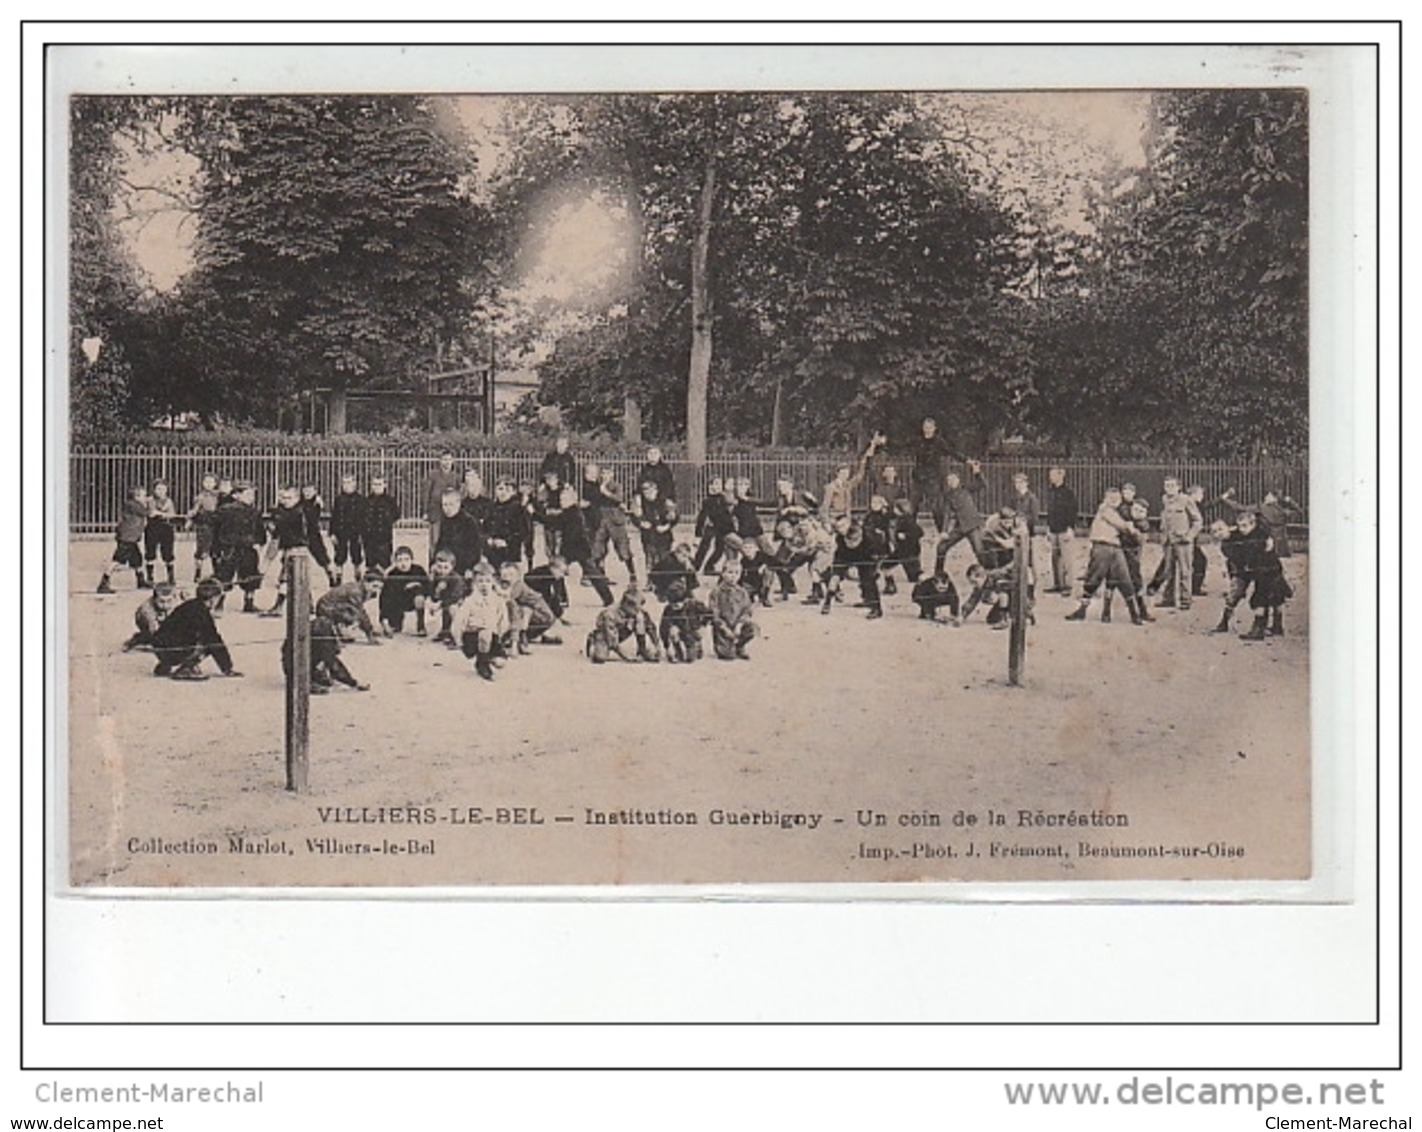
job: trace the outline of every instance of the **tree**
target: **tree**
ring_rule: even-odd
[[[1068,444],[1086,442],[1099,449],[1129,441],[1158,453],[1256,457],[1265,451],[1300,451],[1307,446],[1307,106],[1302,91],[1235,89],[1157,94],[1148,166],[1104,184],[1093,201],[1092,234],[1080,242],[1077,272],[1068,286],[1032,305],[1033,378],[1027,418],[1040,434]]]
[[[642,269],[624,303],[630,317],[596,319],[542,368],[547,396],[594,401],[605,416],[614,401],[605,381],[630,389],[651,379],[653,401],[663,385],[683,373],[689,454],[704,453],[704,431],[764,433],[779,403],[782,440],[837,441],[862,425],[866,414],[926,396],[954,403],[979,432],[983,406],[1010,398],[1011,371],[983,355],[983,341],[1006,329],[999,292],[1006,275],[1004,213],[967,182],[910,96],[718,94],[584,99],[571,104],[577,125],[563,133],[548,178],[590,178],[630,197],[641,235]],[[617,358],[645,360],[651,373],[617,372]],[[575,356],[583,386],[564,380]]]
[[[183,384],[189,406],[253,419],[268,417],[300,389],[367,384],[391,389],[408,385],[414,367],[465,333],[486,272],[484,252],[492,240],[487,213],[469,199],[470,152],[431,99],[401,96],[196,99],[185,103],[183,143],[202,160],[205,175],[199,215],[196,271],[183,284],[183,319],[189,347]]]

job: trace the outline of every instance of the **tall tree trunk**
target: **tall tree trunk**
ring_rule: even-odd
[[[692,258],[692,334],[687,399],[687,458],[693,465],[702,466],[706,460],[709,375],[713,344],[713,327],[708,267],[715,188],[715,159],[713,154],[707,158],[700,200],[698,221]]]
[[[770,443],[772,447],[781,447],[785,445],[784,432],[784,399],[783,384],[783,378],[776,378],[772,415]]]

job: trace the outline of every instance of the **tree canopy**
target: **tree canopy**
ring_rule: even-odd
[[[931,410],[965,451],[1014,435],[1054,448],[1230,456],[1303,450],[1307,441],[1308,134],[1306,97],[1301,91],[1228,89],[1155,93],[1139,162],[1111,162],[1059,124],[1037,121],[993,98],[850,92],[536,96],[470,101],[408,96],[75,98],[71,115],[70,300],[73,421],[77,432],[179,412],[266,425],[303,389],[357,385],[410,388],[440,350],[497,338],[502,356],[539,370],[539,399],[579,427],[618,431],[631,404],[650,437],[686,440],[694,458],[716,436],[789,444],[842,444]],[[132,158],[124,137],[187,155],[200,170],[170,204],[191,217],[193,267],[169,290],[146,286],[121,227]],[[583,246],[584,275],[560,292],[532,289],[533,260],[576,252],[576,217],[615,217],[616,240]]]

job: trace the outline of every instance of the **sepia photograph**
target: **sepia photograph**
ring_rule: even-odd
[[[64,880],[72,890],[613,888],[894,886],[890,891],[1091,897],[1100,882],[1149,882],[1174,898],[1257,899],[1262,881],[1306,886],[1318,873],[1316,759],[1310,716],[1310,90],[1284,73],[1276,85],[956,89],[726,89],[508,92],[72,93],[63,109],[67,382],[51,389],[67,447],[51,459],[61,499],[62,742],[55,761]]]

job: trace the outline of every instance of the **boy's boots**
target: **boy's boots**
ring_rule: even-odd
[[[422,607],[415,610],[416,622],[416,635],[424,638],[427,634],[425,620],[425,611]]]
[[[1260,614],[1255,617],[1252,627],[1248,633],[1239,635],[1241,640],[1250,641],[1261,641],[1265,639],[1266,635],[1266,626],[1267,616],[1264,614]]]
[[[1211,631],[1213,633],[1226,633],[1230,631],[1233,613],[1233,606],[1226,605],[1219,622]]]
[[[811,605],[819,604],[824,599],[824,588],[821,582],[815,581],[812,585],[810,595],[804,600],[804,604]]]
[[[524,630],[516,632],[515,647],[517,655],[521,656],[525,656],[529,655],[530,651],[527,634]]]
[[[242,612],[245,613],[258,613],[254,593],[244,590]],[[219,601],[219,606],[225,599],[225,593]]]
[[[99,594],[113,594],[115,591],[112,586],[110,578],[108,574],[104,574],[101,579],[96,591]]]
[[[1143,625],[1146,621],[1151,619],[1145,610],[1143,600],[1137,595],[1128,600],[1131,616],[1131,624],[1138,626]]]
[[[286,601],[286,597],[285,593],[279,593],[273,606],[261,615],[265,617],[275,617],[279,616]]]
[[[1108,590],[1104,596],[1102,610],[1100,618],[1102,623],[1110,623],[1112,620],[1112,610],[1113,596],[1112,592]],[[1133,617],[1135,616],[1133,609]]]
[[[831,611],[832,605],[836,597],[836,593],[834,589],[827,586],[824,590],[820,611],[824,615],[828,615]]]
[[[1065,619],[1069,621],[1085,621],[1089,604],[1088,599],[1082,599],[1079,603],[1078,608],[1070,614],[1066,615]]]
[[[892,575],[886,575],[884,578],[883,593],[886,595],[896,595],[898,591],[895,579]]]
[[[1271,621],[1268,630],[1268,636],[1282,637],[1284,632],[1281,609],[1276,608],[1273,612]]]
[[[175,574],[174,565],[171,561],[164,564],[168,585],[175,585]]]
[[[326,571],[330,586],[333,588],[341,584],[341,573],[339,569],[333,566],[328,566]]]

